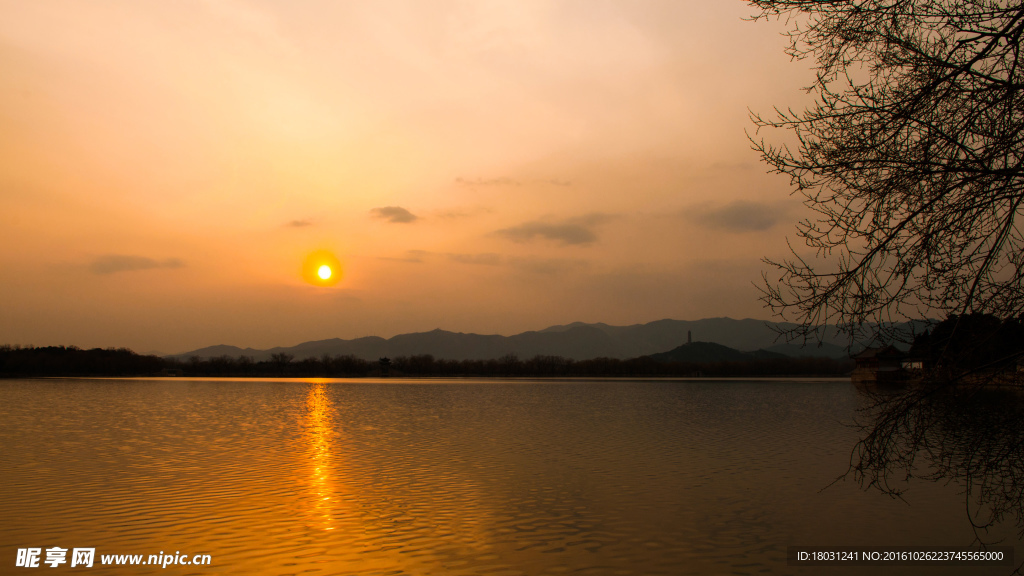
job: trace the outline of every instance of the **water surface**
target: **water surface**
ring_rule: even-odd
[[[863,401],[846,380],[599,381],[463,380],[0,380],[0,573],[22,573],[14,564],[18,547],[96,547],[98,563],[85,574],[439,574],[503,576],[545,574],[821,574],[830,569],[789,567],[784,559],[789,545],[968,545],[975,539],[955,485],[915,483],[903,503],[844,481],[824,489],[846,469],[857,432],[848,426]],[[210,566],[98,566],[99,554],[158,554],[211,554]],[[1008,569],[860,568],[879,574],[1007,574]],[[82,570],[44,566],[42,574]],[[859,569],[839,568],[831,572],[849,574]]]

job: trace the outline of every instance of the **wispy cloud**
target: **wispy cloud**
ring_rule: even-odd
[[[512,227],[499,230],[494,233],[516,242],[526,242],[539,238],[558,242],[565,245],[574,245],[589,244],[597,241],[597,235],[593,228],[613,217],[611,215],[598,213],[556,222],[536,221],[528,222]]]
[[[475,217],[479,215],[493,212],[492,208],[484,206],[477,206],[473,207],[458,209],[459,208],[440,211],[433,213],[433,216],[437,218],[448,219],[459,219]]]
[[[497,234],[517,242],[526,242],[539,237],[569,245],[576,244],[587,244],[597,241],[597,236],[590,228],[577,224],[554,224],[539,222],[528,222],[514,227],[498,230]]]
[[[426,256],[430,255],[430,252],[422,250],[408,250],[403,257],[379,257],[380,260],[409,263],[420,263],[424,262]]]
[[[787,209],[781,205],[746,201],[737,201],[721,207],[704,206],[689,210],[684,215],[689,219],[705,227],[735,232],[760,231],[770,229],[786,216]]]
[[[537,258],[517,258],[510,260],[509,264],[518,269],[532,274],[551,275],[562,274],[571,271],[575,271],[587,268],[588,264],[585,260],[571,259]]]
[[[391,223],[410,223],[418,220],[418,217],[405,208],[397,206],[388,206],[384,207],[373,208],[370,212],[373,217],[386,220]]]
[[[501,255],[494,253],[484,253],[470,254],[452,253],[447,255],[450,261],[463,264],[480,265],[494,266],[502,264],[504,260]]]
[[[543,184],[561,187],[569,187],[573,185],[572,181],[558,178],[539,179],[537,180],[531,179],[524,181],[508,177],[486,178],[464,178],[460,177],[455,179],[455,183],[462,186],[473,187],[489,187],[512,186],[519,186],[533,184]]]
[[[716,171],[729,171],[731,172],[739,170],[747,171],[756,167],[757,165],[751,162],[716,162],[711,164],[709,168]]]
[[[286,227],[299,228],[311,226],[313,223],[311,219],[301,219],[299,220],[293,220],[289,222],[284,225]]]
[[[540,181],[543,183],[555,186],[564,187],[569,187],[574,186],[572,182],[568,180],[553,178],[555,179],[549,179]]]
[[[482,178],[467,179],[459,177],[455,179],[456,184],[474,187],[503,186],[519,186],[521,183],[517,180],[506,177],[492,178],[488,179]]]
[[[159,260],[142,256],[109,254],[97,257],[90,263],[89,268],[93,273],[106,275],[116,273],[161,268],[173,269],[184,266],[184,261],[174,258]]]

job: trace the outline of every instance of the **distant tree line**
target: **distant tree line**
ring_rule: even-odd
[[[0,347],[0,377],[37,376],[132,376],[157,374],[166,367],[166,361],[160,357],[139,355],[126,348],[116,348],[83,350],[75,346],[27,347],[4,345]]]
[[[171,375],[225,377],[398,377],[577,377],[782,376],[841,376],[849,373],[853,365],[852,360],[824,358],[794,358],[760,359],[736,362],[659,362],[647,356],[630,359],[598,358],[579,361],[556,356],[537,356],[524,360],[512,355],[490,360],[446,360],[427,355],[399,356],[386,362],[368,361],[354,356],[328,355],[297,360],[292,355],[280,353],[259,361],[247,356],[179,359],[139,355],[125,348],[84,350],[73,346],[29,347],[0,345],[0,377],[89,376],[152,376]]]

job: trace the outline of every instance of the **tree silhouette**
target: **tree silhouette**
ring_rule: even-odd
[[[788,260],[766,261],[774,272],[765,274],[762,299],[775,311],[801,323],[791,336],[809,336],[829,322],[853,332],[860,326],[906,318],[984,312],[1003,318],[1018,317],[1024,310],[1024,233],[1018,220],[1024,200],[1024,68],[1018,65],[1024,22],[1024,1],[1008,0],[750,0],[761,11],[753,19],[781,18],[792,24],[788,54],[816,63],[816,79],[808,89],[816,98],[815,104],[802,112],[777,110],[775,117],[752,116],[757,127],[791,130],[796,145],[774,145],[752,138],[753,145],[774,172],[786,174],[816,216],[798,224],[798,237],[810,250],[794,248]]]
[[[791,132],[793,146],[752,138],[753,146],[775,173],[786,174],[815,215],[797,224],[798,242],[787,260],[771,261],[762,286],[763,301],[778,314],[799,322],[788,336],[808,338],[834,323],[853,336],[877,331],[906,318],[947,318],[914,347],[932,363],[922,382],[895,393],[876,395],[851,458],[850,473],[864,484],[898,496],[905,480],[916,475],[961,485],[972,524],[980,533],[990,524],[1012,519],[1024,536],[1024,405],[1019,391],[996,387],[1021,381],[1015,368],[1024,309],[1024,234],[1019,219],[1024,199],[1024,71],[1018,61],[1024,29],[1024,0],[748,0],[761,11],[752,19],[784,18],[790,25],[788,54],[815,62],[816,78],[808,89],[816,101],[807,111],[777,110],[773,117],[752,115],[758,130],[775,128]]]
[[[293,355],[285,353],[273,353],[270,358],[270,362],[277,367],[278,373],[280,375],[285,375],[294,357]]]

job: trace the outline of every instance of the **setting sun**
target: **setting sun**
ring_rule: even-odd
[[[326,250],[317,250],[307,255],[305,259],[302,268],[302,276],[305,281],[316,286],[332,286],[336,284],[341,280],[342,272],[341,262],[334,254]]]

